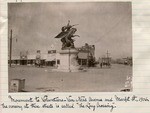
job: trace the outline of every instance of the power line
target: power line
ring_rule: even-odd
[[[106,32],[105,34],[101,36],[101,38],[100,38],[94,42],[94,44],[98,43],[101,39],[102,37],[103,38],[111,32],[117,27],[115,26],[118,26],[120,22],[126,19],[126,18],[123,17],[125,16],[122,16],[117,23],[113,25],[111,29]]]

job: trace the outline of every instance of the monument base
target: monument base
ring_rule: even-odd
[[[83,71],[80,67],[77,61],[77,57],[78,51],[75,49],[64,49],[66,50],[61,50],[60,53],[60,66],[59,64],[57,69],[55,69],[55,71],[68,72],[76,72]]]

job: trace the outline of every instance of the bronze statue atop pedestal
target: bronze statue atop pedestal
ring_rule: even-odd
[[[74,35],[77,30],[77,29],[72,26],[76,26],[74,25],[70,25],[70,21],[67,22],[69,23],[65,26],[63,26],[61,30],[62,30],[61,33],[60,33],[54,38],[61,38],[62,46],[62,50],[70,48],[75,48],[74,43],[75,40],[73,39],[72,38],[76,36],[80,37],[78,36],[80,35]]]

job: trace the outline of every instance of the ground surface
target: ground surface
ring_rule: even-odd
[[[125,83],[127,79],[125,78],[132,76],[132,67],[119,64],[113,64],[111,68],[102,68],[98,67],[85,69],[88,71],[84,72],[53,72],[52,69],[54,68],[50,67],[47,67],[39,68],[31,66],[14,66],[10,68],[9,69],[9,82],[13,79],[20,79],[24,78],[25,80],[25,89],[26,91],[35,92],[49,92],[53,91],[58,92],[77,92],[81,91],[86,92],[117,92],[124,88],[125,88]]]

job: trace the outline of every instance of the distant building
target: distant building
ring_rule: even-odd
[[[78,59],[79,65],[86,66],[91,66],[95,65],[93,64],[95,61],[95,45],[88,45],[86,42],[85,45],[76,49],[79,51],[78,55]]]
[[[20,64],[21,60],[20,56],[12,56],[12,58],[11,63],[15,65],[20,65],[21,63]],[[8,63],[10,62],[9,60]]]
[[[128,58],[123,58],[124,60],[124,65],[128,65],[132,66],[133,62],[132,64],[132,57],[126,57]]]
[[[105,57],[99,58],[99,64],[102,69],[103,66],[108,67],[110,68],[111,66],[111,57],[107,57],[109,56]]]
[[[27,61],[27,65],[35,65],[36,60],[35,57],[36,59],[36,54],[31,54],[33,55],[28,55],[27,58],[28,58]]]
[[[32,53],[28,51],[22,52],[20,52],[20,55],[16,56],[12,56],[12,65],[34,65],[38,63],[38,61],[40,61],[42,65],[49,66],[55,66],[57,67],[60,63],[60,56],[59,52],[58,52],[54,49],[52,49],[45,52],[40,51],[42,50],[37,50],[36,52],[32,52]],[[86,45],[78,48],[76,49],[79,51],[78,55],[78,59],[79,65],[80,65],[84,66],[82,65],[88,66],[86,65],[92,66],[92,65],[95,60],[95,46],[93,45],[84,44]]]
[[[121,58],[116,60],[116,63],[121,64],[128,65],[132,66],[133,65],[132,61],[133,63],[132,58],[133,57],[128,57],[124,58]]]
[[[56,53],[57,55],[56,50],[48,50],[46,61],[46,65],[49,66],[54,66],[56,63]]]
[[[47,66],[58,66],[60,63],[59,53],[56,52],[56,50],[48,50],[47,52],[43,52],[39,50],[38,50],[35,52],[30,53],[32,52],[20,52],[20,55],[16,55],[14,56],[13,54],[12,59],[11,61],[12,65],[34,65],[38,64],[39,60],[41,64]],[[9,59],[8,62],[9,64]]]

